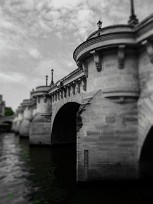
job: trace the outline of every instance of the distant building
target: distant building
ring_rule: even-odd
[[[5,101],[3,101],[3,97],[4,96],[0,95],[0,117],[5,115]]]

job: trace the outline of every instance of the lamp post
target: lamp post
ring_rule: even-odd
[[[46,75],[46,86],[48,86],[48,75]]]
[[[102,28],[102,22],[99,20],[97,24],[99,30],[100,29]]]
[[[54,83],[53,78],[53,74],[54,70],[52,68],[51,71],[51,87]]]

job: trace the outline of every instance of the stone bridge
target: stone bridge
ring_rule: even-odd
[[[1,116],[0,119],[0,132],[4,132],[9,131],[11,130],[14,118],[14,115],[10,116]]]
[[[14,115],[10,116],[4,116],[0,117],[0,121],[1,123],[10,122],[12,123],[14,119]]]
[[[69,144],[76,143],[77,159],[77,181],[81,181],[105,179],[135,179],[141,176],[153,176],[153,115],[153,14],[139,23],[135,16],[131,16],[128,24],[109,26],[102,29],[100,21],[98,30],[93,33],[80,45],[75,50],[73,56],[78,66],[78,68],[68,75],[54,84],[52,82],[50,86],[40,86],[31,92],[30,99],[23,100],[17,110],[13,125],[13,130],[21,136],[28,137],[31,145],[50,145]]]

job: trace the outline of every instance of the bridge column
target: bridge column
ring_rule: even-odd
[[[30,131],[30,136],[29,141],[30,139],[30,144],[35,145],[50,145],[51,143],[51,102],[48,93],[48,91],[50,87],[46,86],[40,86],[42,87],[37,87],[35,91],[32,92],[32,97],[36,99],[36,108],[37,109],[33,110],[33,118],[31,122]]]
[[[139,86],[138,63],[137,51],[135,47],[135,41],[133,37],[133,29],[129,26],[125,25],[123,26],[109,27],[95,32],[82,44],[74,51],[74,59],[87,74],[87,90],[79,110],[77,122],[78,126],[77,139],[77,180],[80,181],[107,179],[132,179],[138,177],[138,119],[137,102],[139,95]],[[105,37],[107,33],[107,40],[103,35],[103,31]]]
[[[17,115],[15,129],[15,133],[18,134],[19,134],[21,122],[23,118],[23,107],[20,105],[17,110]]]

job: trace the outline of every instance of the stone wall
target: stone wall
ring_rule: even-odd
[[[136,178],[138,174],[137,170],[138,164],[138,131],[137,108],[137,101],[133,99],[128,98],[123,102],[114,101],[103,97],[102,91],[98,91],[88,102],[84,98],[84,102],[86,101],[87,105],[81,106],[80,110],[78,114],[78,122],[77,145],[77,180],[80,181],[88,180],[111,179],[123,179]]]
[[[130,92],[137,95],[138,97],[139,87],[138,75],[137,56],[134,49],[128,48],[125,49],[125,54],[126,56],[123,63],[123,67],[119,68],[118,60],[118,56],[117,54],[118,52],[117,47],[116,49],[112,49],[107,51],[103,51],[103,53],[99,53],[101,59],[101,63],[102,71],[98,72],[94,62],[93,57],[90,57],[87,61],[88,67],[88,71],[87,90],[88,92],[100,89],[104,92],[108,92],[112,94],[113,94],[114,91],[116,96],[117,92],[121,92],[123,96],[123,92]]]

